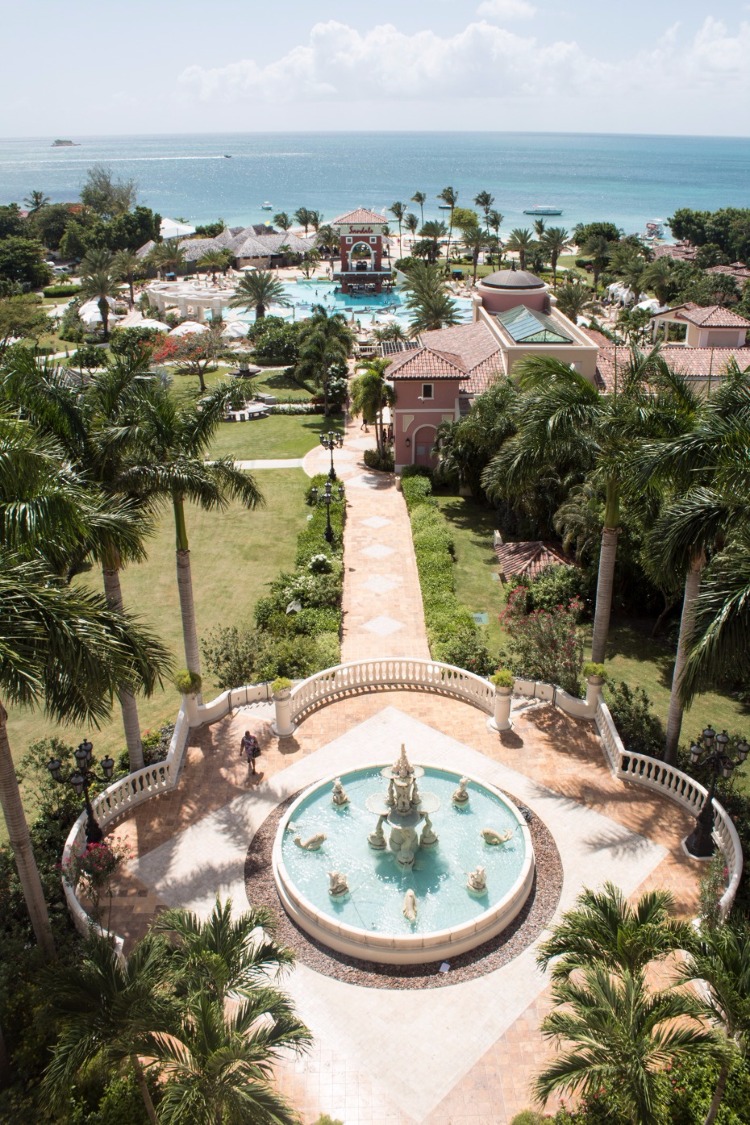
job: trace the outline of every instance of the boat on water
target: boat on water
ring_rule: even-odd
[[[71,141],[70,139],[57,139],[52,142],[51,147],[80,147],[80,143]]]
[[[231,154],[224,154],[224,158],[228,159],[232,158]]]
[[[664,222],[660,219],[646,221],[645,228],[645,232],[643,236],[646,240],[656,240],[663,239],[664,235]]]
[[[268,211],[273,211],[273,205],[269,201],[265,201],[261,206],[261,210]]]
[[[452,209],[451,205],[447,204],[438,204],[438,209],[451,211]]]
[[[533,208],[526,209],[522,212],[526,215],[549,216],[557,216],[563,213],[562,208],[546,205],[535,205]]]

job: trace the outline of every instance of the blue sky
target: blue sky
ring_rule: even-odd
[[[128,0],[124,5],[105,0],[33,0],[5,7],[0,82],[0,136],[17,136],[285,130],[489,129],[747,135],[750,130],[750,2],[715,0],[709,5],[692,0],[558,0],[380,0],[375,4],[292,0]]]

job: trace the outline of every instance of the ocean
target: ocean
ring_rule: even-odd
[[[538,204],[559,206],[563,213],[547,223],[571,228],[578,222],[612,220],[627,233],[642,233],[648,220],[668,218],[678,207],[712,210],[727,206],[750,207],[750,138],[731,138],[540,133],[382,133],[246,133],[159,136],[73,137],[79,147],[52,148],[52,138],[0,140],[0,202],[20,202],[33,190],[41,190],[55,202],[76,200],[88,168],[97,162],[110,166],[116,176],[137,181],[139,201],[164,215],[197,224],[221,218],[230,226],[266,221],[279,211],[293,212],[301,206],[321,211],[327,221],[359,205],[380,211],[398,200],[408,203],[415,191],[426,192],[425,218],[445,217],[437,205],[437,192],[451,184],[458,192],[460,205],[472,206],[476,193],[490,190],[504,219],[501,234],[534,221],[522,211]],[[264,201],[272,203],[272,212],[262,210]]]

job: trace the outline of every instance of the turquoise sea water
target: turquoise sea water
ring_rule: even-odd
[[[710,210],[725,206],[750,207],[750,138],[729,138],[517,133],[333,133],[233,134],[73,138],[81,147],[53,149],[50,138],[0,140],[0,202],[21,201],[31,190],[42,190],[54,201],[75,200],[91,164],[109,164],[116,175],[137,180],[140,201],[165,215],[199,223],[222,217],[230,226],[265,221],[272,217],[260,207],[268,199],[276,211],[294,212],[300,205],[321,211],[328,220],[360,204],[379,211],[397,200],[407,202],[418,189],[428,194],[425,217],[445,217],[437,208],[436,193],[449,184],[459,191],[459,205],[470,205],[478,191],[489,190],[505,219],[502,231],[534,222],[522,210],[539,203],[562,207],[563,215],[548,222],[571,228],[579,221],[612,220],[628,232],[642,232],[648,219],[666,218],[681,206]]]

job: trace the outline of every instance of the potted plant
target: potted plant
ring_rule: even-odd
[[[586,703],[593,716],[597,708],[602,691],[602,687],[605,682],[607,677],[605,668],[603,664],[589,661],[583,664],[583,675],[587,681],[586,690]]]
[[[500,731],[511,729],[512,724],[510,720],[511,699],[514,682],[514,676],[508,669],[498,668],[489,678],[495,687],[494,710],[493,717],[490,721],[491,728]]]
[[[202,686],[202,679],[200,675],[188,669],[181,669],[175,674],[173,682],[183,698],[183,707],[191,727],[197,725],[198,715],[198,709],[197,698],[200,694]]]
[[[279,738],[289,737],[295,729],[291,717],[291,693],[292,681],[285,677],[279,676],[271,684],[271,690],[273,695],[275,708],[275,720],[271,727]]]

